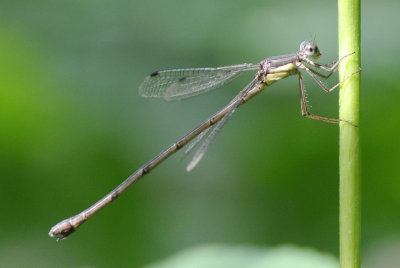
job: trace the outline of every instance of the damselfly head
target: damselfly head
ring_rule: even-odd
[[[321,52],[319,50],[318,46],[314,42],[308,41],[303,41],[300,45],[300,52],[304,53],[307,57],[311,57],[315,59],[317,59],[321,56]]]

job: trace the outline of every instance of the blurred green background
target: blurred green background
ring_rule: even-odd
[[[59,221],[79,212],[107,193],[144,163],[228,102],[254,75],[244,75],[229,85],[208,94],[180,102],[139,98],[137,90],[142,80],[153,71],[173,68],[221,66],[249,62],[258,62],[266,57],[296,52],[301,41],[315,38],[323,54],[320,62],[331,62],[337,58],[337,9],[335,1],[195,1],[0,1],[0,181],[0,267],[140,267],[163,259],[182,250],[210,243],[272,247],[289,244],[338,256],[338,126],[301,118],[297,79],[293,77],[279,82],[240,108],[218,137],[200,164],[189,174],[184,169],[189,159],[182,159],[182,153],[173,156],[124,194],[114,203],[96,215],[66,240],[58,243],[47,235],[50,228]],[[368,267],[382,267],[382,261],[398,260],[400,247],[400,104],[399,68],[398,1],[382,1],[375,3],[365,2],[362,7],[362,82],[360,131],[362,136],[362,241],[363,263]],[[327,95],[307,76],[308,98],[315,114],[337,117],[337,91]]]

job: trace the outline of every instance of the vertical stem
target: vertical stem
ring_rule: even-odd
[[[361,224],[360,219],[360,164],[359,111],[360,73],[358,73],[349,78],[340,88],[339,99],[340,113],[340,118],[348,120],[359,126],[355,127],[345,122],[340,122],[340,153],[339,157],[340,173],[340,214],[339,218],[340,234],[340,268],[347,268],[360,267],[360,228]],[[356,53],[340,64],[339,75],[341,80],[351,73],[360,69],[360,58],[361,54],[360,47],[360,0],[338,0],[339,42],[339,57],[355,52]]]

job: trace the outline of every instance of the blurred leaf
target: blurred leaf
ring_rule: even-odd
[[[244,268],[311,268],[335,268],[339,267],[338,261],[333,256],[319,252],[312,249],[306,249],[293,246],[283,246],[271,248],[260,248],[249,246],[230,246],[226,245],[210,244],[187,249],[177,253],[163,261],[145,267],[148,268],[185,268],[189,267],[204,268]]]

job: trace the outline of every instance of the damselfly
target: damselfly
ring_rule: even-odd
[[[303,79],[300,69],[305,70],[317,83],[325,91],[329,93],[351,76],[359,71],[352,73],[342,81],[329,88],[326,87],[320,79],[326,79],[336,72],[341,61],[352,54],[347,55],[334,62],[324,65],[316,63],[311,59],[318,59],[321,55],[317,45],[310,41],[305,41],[300,44],[299,51],[292,54],[270,57],[256,64],[243,64],[214,68],[197,68],[168,70],[155,72],[149,75],[139,87],[139,94],[145,97],[160,97],[166,100],[179,100],[198,95],[219,87],[229,82],[244,72],[258,70],[253,80],[245,87],[222,109],[207,119],[197,127],[175,142],[151,160],[137,170],[116,188],[89,208],[74,216],[62,221],[50,229],[49,236],[57,236],[57,241],[64,239],[78,228],[85,221],[114,200],[131,185],[136,182],[163,161],[193,140],[192,144],[188,145],[187,153],[198,147],[192,159],[187,167],[188,172],[194,168],[204,155],[210,145],[222,128],[238,107],[260,92],[266,87],[277,81],[292,75],[297,75],[299,80],[301,113],[306,117],[331,123],[336,123],[343,121],[354,125],[346,120],[324,117],[311,114],[308,107]]]

